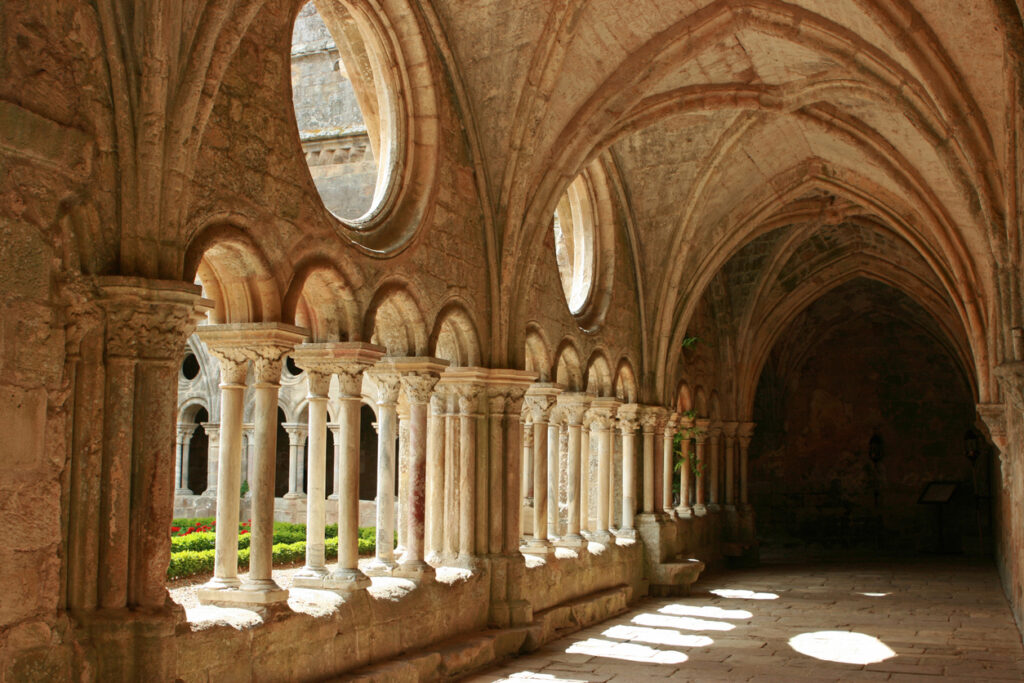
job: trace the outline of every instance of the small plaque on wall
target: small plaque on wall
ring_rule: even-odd
[[[919,498],[918,503],[927,504],[944,504],[949,502],[956,490],[958,482],[934,481],[927,484],[924,490]]]

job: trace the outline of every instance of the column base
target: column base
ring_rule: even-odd
[[[321,580],[329,575],[329,573],[325,567],[315,567],[306,565],[294,575],[293,579],[300,579]]]
[[[520,548],[523,553],[532,555],[545,556],[553,552],[553,548],[550,542],[546,539],[528,538],[525,547]]]
[[[702,517],[707,515],[708,510],[706,506],[698,503],[693,508],[693,512],[694,516],[698,517]]]
[[[200,495],[201,497],[216,498],[217,496],[217,489],[214,487],[210,487],[203,491]]]
[[[394,570],[392,575],[396,577],[408,579],[418,583],[429,582],[433,581],[435,577],[435,569],[424,561],[413,561],[400,564]]]
[[[187,488],[177,488],[174,493],[177,496],[183,496],[187,495],[190,496],[195,494],[189,489]]]
[[[623,528],[615,531],[614,535],[617,538],[632,540],[635,540],[637,537],[637,532],[635,528]]]
[[[737,508],[734,504],[726,503],[724,506],[724,510],[727,512],[734,512],[738,509]]]
[[[289,594],[287,590],[281,588],[271,581],[274,587],[261,585],[251,587],[247,582],[242,588],[230,589],[210,589],[202,588],[197,591],[197,598],[201,604],[225,607],[264,607],[287,602]]]
[[[693,515],[693,509],[688,506],[681,506],[676,508],[676,514],[679,519],[690,519]]]
[[[677,518],[676,512],[675,508],[664,509],[663,512],[664,516],[669,520],[673,520]]]
[[[590,540],[597,543],[607,545],[613,543],[614,538],[609,530],[600,530],[592,533]]]
[[[379,558],[374,558],[369,564],[364,571],[365,575],[370,576],[391,576],[397,565],[393,560],[387,560]]]
[[[721,511],[721,506],[717,503],[714,502],[707,505],[707,511],[716,513]]]
[[[477,556],[460,553],[454,560],[451,565],[455,567],[468,570],[472,572],[477,570],[479,564],[476,557]]]
[[[241,587],[241,581],[236,577],[216,577],[216,575],[198,589],[199,590],[220,591],[237,589]]]
[[[288,492],[281,497],[286,500],[301,499],[305,499],[307,494],[292,492]]]
[[[558,547],[563,547],[575,550],[583,548],[586,542],[582,535],[578,534],[568,534],[560,538],[555,544]]]
[[[332,494],[328,496],[327,500],[338,501],[339,497],[337,493],[332,493]]]
[[[372,584],[370,578],[357,569],[338,569],[327,576],[317,580],[296,578],[292,583],[297,587],[331,590],[337,593],[344,594],[366,589]]]

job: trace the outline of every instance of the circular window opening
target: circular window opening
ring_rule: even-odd
[[[575,179],[561,199],[555,211],[553,224],[556,260],[564,294],[570,310],[575,316],[584,311],[593,291],[595,266],[595,219],[592,196],[586,177],[581,175]]]
[[[199,375],[200,369],[200,365],[196,356],[192,353],[188,353],[182,362],[181,371],[182,376],[187,380],[193,380]]]
[[[285,365],[288,372],[293,376],[298,376],[303,373],[303,369],[297,366],[295,362],[291,356],[287,356],[285,361]]]
[[[304,155],[314,183],[326,208],[350,227],[357,229],[382,209],[389,198],[391,179],[398,176],[398,103],[394,95],[393,72],[381,47],[372,37],[379,34],[370,16],[344,0],[309,2],[301,8],[293,28],[291,59],[293,105]]]

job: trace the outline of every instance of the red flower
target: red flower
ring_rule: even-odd
[[[176,532],[180,531],[180,527],[176,526],[171,526],[171,530],[172,532]]]
[[[246,534],[250,532],[247,530],[242,530],[241,529],[240,534]]]

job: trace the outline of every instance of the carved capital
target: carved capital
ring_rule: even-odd
[[[331,375],[332,374],[313,369],[307,369],[306,371],[308,386],[308,398],[312,399],[317,398],[321,398],[325,399],[328,397]]]
[[[281,346],[274,344],[264,344],[249,348],[253,363],[254,380],[256,384],[270,384],[277,385],[280,381],[281,373],[285,357],[292,347]]]
[[[105,319],[106,354],[110,357],[177,362],[184,350],[186,341],[212,304],[200,297],[198,286],[179,282],[157,281],[134,278],[102,277],[96,280],[98,287],[98,305]],[[95,310],[92,306],[79,301],[76,314],[80,321],[88,325],[84,318],[91,318]]]
[[[554,404],[554,397],[550,395],[539,395],[527,393],[524,400],[526,408],[529,412],[532,422],[537,423],[545,423],[548,421],[551,409]]]
[[[220,368],[221,386],[236,385],[245,385],[248,371],[248,358],[237,349],[218,349],[210,348],[211,354],[218,359]]]
[[[1024,412],[1024,361],[1008,361],[994,368],[994,373],[997,378],[1003,394],[1017,411]]]
[[[397,403],[401,386],[401,376],[395,372],[382,372],[374,370],[370,373],[373,380],[375,395],[375,399],[378,405],[392,405]]]
[[[482,387],[478,385],[464,384],[453,386],[454,391],[457,396],[459,411],[462,416],[468,416],[473,414],[476,410],[478,406],[478,398],[480,395]]]
[[[430,402],[434,392],[434,389],[439,379],[437,375],[426,373],[410,373],[401,376],[401,380],[402,388],[408,401],[410,404],[421,405]]]

